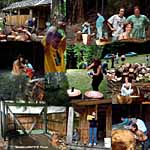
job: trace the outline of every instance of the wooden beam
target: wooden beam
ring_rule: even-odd
[[[2,123],[2,101],[0,101],[0,139],[2,136],[2,132],[3,128]]]
[[[73,107],[69,107],[68,119],[67,130],[67,135],[66,140],[67,144],[72,144],[73,128],[74,114],[74,108]]]
[[[23,134],[27,134],[27,133],[25,129],[17,118],[9,108],[8,107],[10,114],[10,115],[15,121],[20,128],[21,126],[21,130],[25,133]]]
[[[12,106],[30,106],[34,107],[41,106],[45,106],[45,104],[44,103],[40,104],[32,103],[17,103],[19,102],[15,103],[14,104],[14,100],[13,102],[8,101],[4,102],[7,104],[5,105]]]
[[[37,122],[37,117],[36,119],[34,118],[35,119],[30,129],[29,130],[28,134],[30,134],[35,126]]]
[[[71,99],[71,104],[75,105],[73,104],[78,105],[92,105],[105,104],[111,104],[112,102],[112,100],[110,99],[97,99],[99,100],[95,99],[87,99],[83,100],[76,99],[72,100]]]

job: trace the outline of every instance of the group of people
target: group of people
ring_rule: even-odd
[[[107,36],[107,37],[105,36],[106,32],[105,30],[104,32],[104,27],[107,26],[111,30],[112,36],[112,41],[122,40],[133,39],[141,39],[145,40],[146,38],[146,29],[148,29],[150,22],[150,20],[144,15],[140,13],[140,8],[137,6],[135,6],[134,9],[134,14],[126,18],[124,15],[125,15],[125,8],[121,7],[119,10],[119,13],[111,16],[111,17],[106,20],[100,13],[97,13],[96,28],[97,31],[96,38],[100,40],[108,37],[108,33]],[[88,22],[85,22],[82,26],[82,33],[91,34],[90,25]]]
[[[118,40],[131,39],[129,38],[142,39],[146,39],[146,30],[148,27],[150,23],[150,21],[146,16],[141,14],[140,12],[140,8],[137,6],[135,6],[134,9],[134,14],[130,16],[126,19],[124,15],[125,13],[125,9],[120,7],[119,14],[114,15],[109,18],[107,23],[110,28],[112,32],[112,41]]]
[[[123,127],[129,129],[135,136],[137,143],[138,144],[142,145],[142,150],[146,150],[148,149],[148,145],[149,143],[147,133],[148,131],[146,126],[144,122],[144,121],[137,117],[136,118],[132,118],[131,116],[127,117],[123,117],[121,118],[122,122],[122,123],[119,124],[125,126]]]
[[[25,75],[30,79],[32,79],[34,74],[34,70],[32,65],[29,63],[28,59],[24,59],[23,56],[19,55],[15,61],[13,62],[12,75],[16,76],[21,75],[25,74],[23,75]]]

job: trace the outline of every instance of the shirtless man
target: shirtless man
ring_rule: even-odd
[[[24,72],[24,68],[23,59],[24,59],[20,54],[15,61],[13,63],[12,74],[15,75],[19,75]]]
[[[136,137],[137,143],[143,144],[142,145],[142,150],[147,150],[148,148],[148,137],[140,130],[138,128],[137,123],[136,125],[135,123],[131,125],[131,130],[135,135],[135,139]]]

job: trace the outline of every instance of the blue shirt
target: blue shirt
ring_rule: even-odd
[[[103,27],[103,22],[105,21],[104,17],[100,15],[97,19],[96,22],[96,28]]]

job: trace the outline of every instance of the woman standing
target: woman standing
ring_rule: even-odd
[[[93,79],[92,82],[92,87],[94,91],[98,91],[98,88],[100,84],[103,79],[103,75],[102,70],[101,63],[100,59],[95,58],[93,61],[93,62],[89,67],[88,65],[87,70],[93,69],[93,72],[91,72],[92,78]]]

